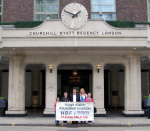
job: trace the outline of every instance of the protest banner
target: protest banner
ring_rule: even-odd
[[[57,102],[56,107],[56,120],[63,121],[93,121],[94,119],[94,106],[93,102]]]

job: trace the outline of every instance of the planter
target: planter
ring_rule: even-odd
[[[149,107],[147,105],[147,100],[143,100],[142,103],[144,108],[145,108]]]
[[[0,101],[0,108],[6,108],[8,106],[8,102],[6,101]]]
[[[8,102],[6,101],[0,101],[0,115],[1,117],[5,116],[5,112],[8,105]]]
[[[149,109],[146,109],[145,112],[145,116],[148,116]]]

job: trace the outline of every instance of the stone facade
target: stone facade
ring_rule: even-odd
[[[3,18],[2,22],[7,22],[24,21],[33,21],[34,19],[34,0],[4,0],[3,7]],[[147,0],[133,0],[135,1],[127,0],[116,0],[116,20],[127,21],[143,22],[147,22],[148,21],[147,10]],[[88,12],[88,18],[91,19],[91,1],[89,0],[75,0],[75,2],[80,3],[85,6]],[[60,0],[59,3],[59,17],[61,20],[61,12],[64,7],[68,4],[74,2],[74,0]]]
[[[31,64],[45,64],[46,81],[44,87],[45,85],[45,108],[43,114],[46,116],[54,114],[54,109],[53,104],[57,95],[58,90],[58,86],[57,80],[58,76],[57,71],[59,65],[64,64],[90,64],[92,68],[92,81],[90,84],[92,88],[90,91],[93,93],[93,97],[95,101],[95,105],[97,109],[97,115],[105,116],[106,114],[104,103],[104,68],[106,64],[119,64],[123,65],[124,69],[124,80],[120,84],[123,88],[117,85],[110,80],[110,91],[117,91],[121,89],[121,92],[124,93],[124,109],[123,114],[128,116],[135,115],[143,115],[144,111],[142,110],[141,101],[142,99],[141,94],[141,57],[150,55],[149,47],[150,49],[150,28],[117,28],[109,26],[103,19],[96,20],[91,20],[86,23],[82,28],[75,30],[69,28],[64,25],[61,20],[56,20],[47,19],[43,24],[35,28],[31,29],[15,29],[1,28],[0,35],[1,44],[0,55],[9,57],[9,69],[8,102],[8,111],[6,111],[6,116],[15,115],[26,115],[25,106],[25,69],[26,65]],[[110,74],[111,80],[113,75],[118,74],[113,80],[118,81],[119,74],[111,71]],[[111,99],[117,100],[117,103],[110,102],[113,105],[118,106],[119,102],[120,102],[118,97],[113,97],[112,95]],[[35,85],[32,84],[32,89],[36,89],[33,91],[39,91],[40,87],[34,86],[38,83],[34,83]],[[48,67],[51,62],[54,67],[51,74]],[[98,63],[101,65],[101,70],[100,68],[99,74],[96,67]],[[75,32],[72,34],[61,34],[62,31],[67,32]],[[39,74],[37,79],[33,74],[32,79],[39,80]],[[53,31],[53,33],[48,33],[44,35],[45,30],[50,32]],[[33,33],[34,32],[44,32],[39,34]],[[89,32],[98,32],[89,34],[88,30]],[[39,100],[38,96],[35,100]],[[133,49],[137,47],[137,50]],[[12,49],[15,48],[15,51]]]

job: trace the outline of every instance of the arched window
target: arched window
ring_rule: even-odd
[[[46,18],[48,13],[49,15],[50,13],[50,18],[53,19],[58,19],[58,15],[59,9],[58,10],[59,6],[58,8],[59,2],[59,0],[35,0],[35,4],[34,15],[34,20],[37,21],[44,21]]]
[[[91,9],[91,19],[99,19],[100,15],[99,17],[99,12],[102,12],[103,14],[103,16],[102,16],[104,20],[116,20],[116,1],[114,0],[91,0],[92,4],[90,5],[92,6]]]

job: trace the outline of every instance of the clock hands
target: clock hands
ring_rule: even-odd
[[[78,12],[72,16],[72,18],[77,17],[78,17],[78,14],[82,11],[80,11]]]
[[[78,14],[82,11],[80,11],[75,14],[72,13],[65,10],[63,11],[72,15],[72,18],[78,17]]]
[[[65,10],[64,9],[65,12],[70,14],[74,16],[74,14]]]

